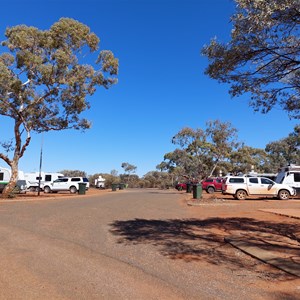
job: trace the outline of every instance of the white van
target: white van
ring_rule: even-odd
[[[275,182],[279,183],[286,184],[295,189],[299,198],[300,194],[300,166],[294,165],[290,165],[280,169],[275,180]]]

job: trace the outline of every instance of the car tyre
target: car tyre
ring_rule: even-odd
[[[237,192],[236,190],[235,198],[239,200],[244,200],[246,199],[247,195],[246,191],[242,190],[238,190]]]
[[[45,186],[44,189],[44,193],[51,193],[51,188],[49,186]]]
[[[289,192],[286,190],[280,190],[278,194],[278,198],[281,200],[288,200],[290,195],[289,196]]]
[[[75,194],[77,192],[77,188],[75,186],[71,186],[70,189],[70,193]]]
[[[212,188],[211,186],[207,188],[207,193],[212,194],[216,191],[215,190],[213,186]]]

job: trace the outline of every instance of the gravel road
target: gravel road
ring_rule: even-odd
[[[261,212],[259,208],[278,207],[283,202],[244,202],[210,199],[201,206],[187,206],[186,193],[173,190],[139,189],[126,190],[71,197],[67,196],[40,200],[8,201],[0,201],[0,299],[192,299],[300,299],[300,280],[252,258],[224,242],[224,236],[245,230],[245,223],[249,224],[248,230],[264,225],[269,226],[276,224],[287,231],[299,229],[299,221],[294,220]],[[299,208],[299,203],[289,202]]]

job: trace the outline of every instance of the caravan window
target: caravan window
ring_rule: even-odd
[[[0,180],[3,180],[4,178],[4,173],[0,173]]]
[[[45,175],[45,181],[51,181],[52,179],[52,175]]]

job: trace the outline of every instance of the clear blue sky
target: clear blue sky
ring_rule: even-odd
[[[90,175],[101,172],[108,173],[114,169],[123,174],[121,163],[126,162],[137,166],[137,175],[142,176],[149,171],[153,171],[163,159],[164,154],[175,149],[170,140],[182,127],[205,128],[206,121],[213,120],[230,121],[238,131],[239,140],[252,147],[264,148],[267,143],[286,137],[294,128],[296,121],[289,120],[287,114],[276,108],[267,115],[255,113],[248,106],[248,96],[232,99],[228,94],[228,87],[210,79],[203,74],[208,60],[200,55],[200,49],[215,36],[224,42],[229,39],[231,30],[230,17],[234,11],[235,3],[230,0],[58,0],[23,1],[1,1],[0,40],[3,40],[6,27],[21,24],[47,29],[62,17],[70,17],[88,25],[101,39],[100,49],[111,49],[120,62],[118,84],[108,90],[100,88],[91,99],[91,109],[84,114],[93,124],[92,128],[84,133],[72,130],[46,133],[43,137],[43,170],[56,172],[65,169],[86,171]],[[20,162],[19,169],[27,172],[39,170],[39,156],[42,139],[41,135],[33,134],[32,141],[26,153]],[[8,132],[9,123],[1,118],[1,136]],[[2,161],[0,166],[6,166]]]

